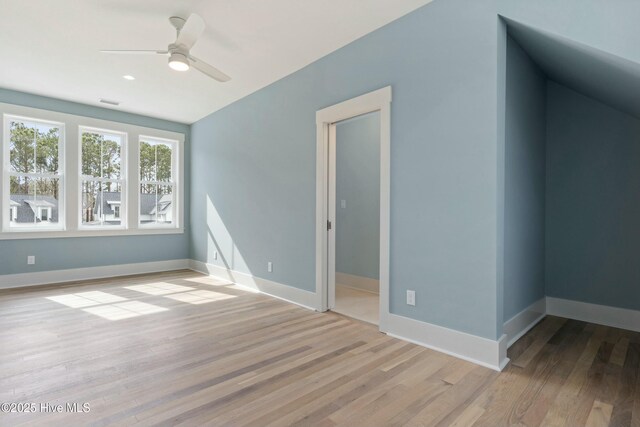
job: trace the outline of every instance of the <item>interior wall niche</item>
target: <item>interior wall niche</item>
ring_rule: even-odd
[[[601,51],[516,22],[507,21],[508,33],[507,47],[505,141],[505,207],[504,318],[505,322],[546,296],[636,310],[640,310],[640,268],[636,257],[640,250],[640,117],[640,104],[629,96],[629,87],[640,87],[640,66]]]

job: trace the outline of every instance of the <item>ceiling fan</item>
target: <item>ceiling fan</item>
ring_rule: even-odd
[[[113,54],[152,54],[168,56],[168,63],[171,68],[178,71],[185,71],[189,70],[191,66],[206,75],[218,81],[223,82],[229,81],[231,78],[223,72],[190,54],[190,50],[204,31],[205,27],[204,21],[199,15],[192,13],[187,20],[179,17],[169,17],[170,24],[177,30],[177,36],[175,42],[171,43],[166,50],[101,50],[102,53]]]

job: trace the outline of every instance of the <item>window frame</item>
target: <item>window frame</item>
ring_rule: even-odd
[[[121,201],[127,200],[128,190],[128,177],[129,173],[128,158],[128,134],[124,132],[88,126],[80,125],[78,131],[78,178],[78,209],[82,210],[82,188],[83,182],[87,180],[100,183],[107,182],[118,182],[121,187]],[[85,132],[103,134],[109,134],[118,135],[122,138],[122,142],[120,152],[120,178],[116,180],[114,179],[94,178],[86,179],[82,172],[82,137]],[[84,225],[82,221],[82,215],[78,215],[78,230],[84,231],[87,230],[91,231],[110,230],[128,230],[126,211],[128,203],[124,202],[124,209],[121,208],[120,226],[108,226],[102,225],[96,226]]]
[[[65,153],[66,143],[66,122],[33,117],[28,115],[15,114],[4,112],[2,123],[3,128],[1,144],[2,160],[1,168],[2,178],[2,196],[0,200],[0,216],[2,217],[0,234],[43,233],[64,231],[66,227],[66,199],[65,195],[66,157]],[[37,172],[22,173],[11,171],[10,154],[11,128],[10,122],[23,122],[57,127],[59,131],[58,140],[58,174],[52,174]],[[12,220],[10,182],[10,176],[22,176],[34,179],[51,177],[49,178],[58,179],[58,222],[51,224],[50,219],[51,215],[48,215],[47,225],[21,226],[11,226]],[[40,216],[41,207],[34,214],[34,219]],[[5,212],[8,205],[9,211]],[[38,149],[34,145],[34,150]]]
[[[3,182],[0,186],[0,240],[118,236],[145,235],[184,234],[184,213],[185,175],[184,164],[185,134],[178,131],[171,131],[53,111],[4,103],[0,103],[0,172]],[[8,152],[10,144],[6,143],[8,126],[5,122],[6,115],[38,122],[53,122],[64,125],[64,132],[61,136],[64,151],[59,151],[59,171],[62,176],[60,186],[60,205],[64,207],[64,219],[59,221],[60,228],[38,227],[25,230],[8,227],[10,220],[8,166],[9,159]],[[84,229],[79,228],[81,194],[78,191],[81,185],[80,167],[81,167],[80,127],[118,132],[127,134],[126,160],[127,194],[123,195],[122,203],[129,207],[126,213],[121,209],[121,219],[127,222],[127,229],[113,226],[97,229],[88,227]],[[177,170],[174,175],[175,202],[175,218],[171,226],[155,227],[139,227],[138,219],[139,203],[138,191],[132,191],[139,188],[139,173],[138,169],[139,141],[141,136],[156,140],[176,141],[177,147],[175,154],[176,161],[171,166]],[[73,196],[76,191],[78,197]]]
[[[178,209],[177,188],[179,183],[176,179],[178,172],[177,168],[179,149],[179,141],[170,139],[153,137],[146,135],[140,135],[138,141],[138,163],[137,167],[138,177],[138,184],[136,192],[140,195],[140,187],[144,184],[160,186],[161,185],[170,185],[172,188],[172,214],[173,222],[169,224],[157,223],[157,212],[156,215],[156,222],[147,224],[140,223],[140,213],[141,202],[139,199],[137,208],[138,214],[138,227],[141,229],[170,229],[175,228],[178,215]],[[148,142],[169,145],[171,148],[171,181],[143,181],[140,177],[141,166],[140,151],[140,144],[146,140]]]

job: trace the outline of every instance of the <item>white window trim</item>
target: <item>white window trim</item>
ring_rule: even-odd
[[[42,233],[65,230],[65,214],[66,210],[65,197],[65,181],[66,171],[65,164],[66,127],[64,122],[53,118],[38,115],[13,113],[0,108],[3,113],[2,128],[1,134],[2,138],[1,144],[2,159],[1,163],[3,183],[0,193],[0,200],[2,223],[0,234]],[[59,179],[58,222],[49,224],[33,226],[11,226],[11,215],[5,207],[10,206],[10,176],[15,173],[11,173],[10,158],[10,125],[11,121],[21,121],[54,126],[59,129],[58,150],[58,174],[38,173],[19,173],[17,174],[37,178],[49,176]],[[39,217],[40,208],[37,213],[33,212],[35,217]]]
[[[0,120],[0,134],[3,138],[0,154],[0,162],[4,184],[0,186],[0,212],[2,227],[0,234],[0,240],[113,236],[166,234],[184,234],[184,134],[128,124],[9,104],[0,103],[0,114],[20,117],[43,122],[51,121],[64,124],[64,153],[60,160],[62,180],[61,185],[61,197],[64,207],[64,219],[61,223],[64,229],[39,228],[26,230],[8,229],[9,221],[9,189],[7,176],[8,150],[9,145],[4,143],[6,125],[4,120]],[[141,136],[157,140],[175,141],[177,145],[175,166],[177,170],[175,188],[176,213],[174,223],[169,226],[149,228],[138,226],[138,209],[127,209],[127,213],[121,212],[121,217],[128,225],[127,229],[112,226],[98,229],[93,227],[79,228],[81,195],[63,198],[65,194],[72,195],[79,191],[81,178],[79,173],[81,161],[79,144],[81,127],[107,130],[127,134],[126,162],[127,189],[139,189],[139,174],[138,170],[139,156],[139,141]],[[132,207],[139,206],[138,191],[127,191],[125,205]]]
[[[180,180],[176,180],[175,177],[179,177],[179,170],[178,166],[181,155],[180,145],[179,141],[163,138],[159,138],[147,135],[140,135],[138,142],[139,143],[144,140],[148,140],[148,142],[156,142],[172,146],[172,158],[171,173],[172,181],[168,182],[158,181],[143,181],[147,184],[156,185],[171,185],[173,188],[172,192],[173,196],[173,201],[174,206],[172,206],[173,211],[174,223],[170,224],[161,224],[155,223],[145,224],[141,224],[138,218],[138,227],[141,229],[166,229],[175,228],[175,222],[178,218],[179,214],[179,209],[176,208],[178,187]],[[140,160],[138,157],[138,188],[135,192],[139,194],[139,189],[141,184],[140,175]],[[140,210],[140,200],[137,206],[138,214]]]
[[[101,182],[105,181],[112,182],[118,182],[121,186],[121,200],[127,200],[127,195],[129,190],[128,183],[129,169],[128,156],[128,133],[116,130],[85,126],[79,126],[78,133],[78,174],[79,178],[78,185],[78,210],[82,205],[82,181],[86,179],[82,174],[82,135],[84,132],[119,135],[122,139],[121,152],[121,174],[119,180],[98,178],[90,178],[91,181]],[[128,230],[127,213],[127,203],[123,204],[120,214],[121,225],[109,225],[91,226],[83,225],[81,215],[78,216],[78,230],[84,231],[93,230],[97,231],[102,230]]]

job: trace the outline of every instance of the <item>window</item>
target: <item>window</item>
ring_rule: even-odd
[[[17,239],[102,236],[138,234],[166,234],[183,233],[183,163],[184,135],[180,133],[15,105],[0,103],[0,233],[0,241]]]
[[[49,221],[50,217],[51,219],[51,213],[50,215],[51,209],[49,208],[41,208],[43,207],[39,208],[39,220],[42,222]]]
[[[126,137],[122,133],[85,128],[81,128],[81,210],[80,215],[82,228],[103,227],[123,227],[120,212],[123,201],[123,191],[125,187],[123,161],[122,163],[123,147]],[[115,209],[116,205],[118,210],[117,215]]]
[[[15,231],[19,230],[26,231],[45,228],[54,229],[64,228],[63,213],[64,201],[62,194],[63,167],[62,162],[63,136],[64,124],[11,116],[5,116],[5,152],[8,156],[8,197],[5,196],[5,210],[9,215],[8,229]]]
[[[159,227],[174,226],[176,210],[175,195],[175,186],[176,142],[172,141],[143,138],[140,141],[140,179],[139,222],[142,227]]]

